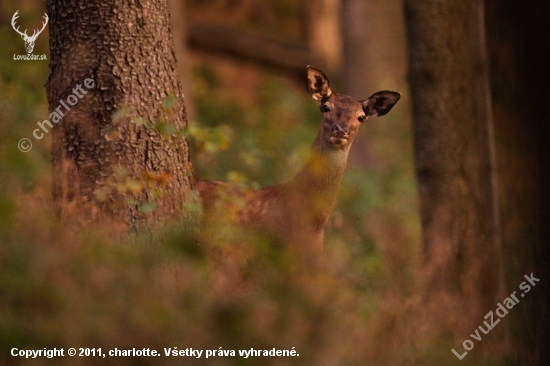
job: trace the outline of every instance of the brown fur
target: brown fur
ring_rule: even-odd
[[[388,112],[399,99],[399,93],[385,91],[377,93],[364,101],[359,101],[349,96],[332,93],[326,76],[321,71],[308,66],[307,70],[308,80],[307,88],[311,96],[318,101],[323,117],[318,134],[312,146],[311,153],[303,168],[294,179],[286,183],[267,187],[253,192],[238,191],[226,183],[214,181],[198,181],[197,186],[202,202],[205,217],[212,222],[212,217],[220,217],[219,209],[224,214],[234,209],[234,220],[246,226],[262,229],[292,247],[319,250],[323,249],[323,231],[337,200],[337,195],[341,180],[344,173],[350,148],[361,123],[371,116],[381,116]],[[227,204],[219,205],[222,199],[240,201],[235,207]]]

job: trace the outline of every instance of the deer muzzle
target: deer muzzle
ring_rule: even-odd
[[[350,136],[349,132],[349,128],[346,124],[342,123],[338,122],[340,123],[335,123],[332,127],[330,136],[330,140],[333,144],[337,145],[341,145],[345,144],[348,140]]]

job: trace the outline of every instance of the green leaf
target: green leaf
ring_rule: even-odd
[[[157,205],[154,203],[150,202],[146,202],[139,207],[139,211],[142,213],[149,213],[155,210]]]

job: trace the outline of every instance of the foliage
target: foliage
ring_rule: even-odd
[[[228,228],[228,240],[209,255],[197,249],[183,229],[167,228],[158,233],[155,246],[151,246],[149,236],[137,234],[121,243],[109,237],[109,230],[94,228],[71,230],[59,226],[52,212],[48,137],[35,142],[32,151],[23,154],[16,147],[20,138],[29,136],[36,123],[48,116],[44,87],[47,63],[10,62],[10,56],[21,44],[8,27],[0,26],[0,37],[8,41],[0,50],[0,292],[0,364],[27,364],[25,360],[8,356],[13,346],[21,349],[99,347],[105,351],[111,349],[152,348],[162,352],[165,347],[205,349],[296,349],[301,356],[293,359],[261,358],[214,358],[219,365],[360,365],[443,364],[450,347],[437,344],[435,357],[417,333],[416,312],[409,302],[417,271],[418,229],[410,150],[400,148],[407,142],[407,134],[396,134],[394,124],[407,125],[399,115],[368,128],[372,135],[371,164],[351,167],[345,177],[338,207],[327,230],[327,251],[319,262],[286,252],[266,237],[245,236]],[[196,69],[193,85],[198,114],[187,130],[192,138],[195,169],[201,178],[223,180],[253,188],[289,179],[299,170],[318,127],[319,115],[315,102],[291,84],[266,73],[259,80],[253,103],[241,104],[238,97],[226,98],[221,90],[223,79],[213,66],[204,65]],[[159,359],[106,358],[102,364],[159,364]],[[161,359],[161,363],[210,364],[188,359]],[[90,357],[78,359],[78,364],[98,364],[96,359]],[[55,364],[74,364],[74,358],[56,358]],[[135,184],[120,173],[126,190]],[[46,37],[39,37],[37,48],[44,48]],[[48,364],[49,360],[38,358],[37,363]]]

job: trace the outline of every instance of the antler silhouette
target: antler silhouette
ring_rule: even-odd
[[[22,33],[23,32],[19,31],[19,26],[16,27],[16,20],[19,16],[18,13],[18,9],[13,16],[12,19],[11,24],[14,30],[21,35],[24,39],[29,37],[28,36],[26,33],[27,30],[26,30]]]
[[[32,36],[30,37],[35,39],[45,28],[48,22],[49,18],[45,12],[44,16],[45,21],[44,21],[41,29],[40,30],[40,31],[35,30]]]
[[[19,16],[17,10],[12,18],[11,24],[14,30],[19,34],[20,34],[24,41],[27,52],[31,53],[33,50],[35,42],[38,36],[45,28],[47,24],[49,19],[47,15],[48,14],[44,14],[44,20],[42,27],[39,31],[35,29],[31,37],[27,35],[27,29],[23,32],[19,31],[19,26],[16,26],[16,21]]]

